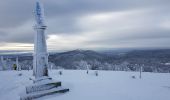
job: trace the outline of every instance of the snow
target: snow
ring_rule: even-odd
[[[85,70],[62,70],[63,74],[59,76],[59,70],[51,70],[53,71],[49,71],[50,77],[51,77],[55,80],[62,81],[62,87],[64,88],[68,88],[71,90],[70,91],[64,94],[56,94],[48,96],[43,97],[35,100],[170,100],[170,74],[168,73],[149,73],[143,72],[142,75],[142,79],[139,79],[139,72],[134,72],[112,71],[98,71],[99,76],[95,76],[95,71],[93,71],[89,70],[89,75],[88,73],[87,75]],[[0,71],[0,99],[3,100],[18,100],[20,99],[20,95],[25,91],[25,86],[28,86],[32,84],[32,80],[30,80],[30,76],[32,79],[32,71]],[[137,79],[130,78],[133,76],[137,77],[135,78]],[[17,75],[22,72],[22,76]]]

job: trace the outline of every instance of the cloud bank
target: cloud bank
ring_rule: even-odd
[[[59,50],[82,49],[87,49],[122,48],[158,48],[169,48],[170,46],[168,43],[170,43],[170,15],[169,10],[170,0],[129,0],[131,1],[123,0],[70,0],[72,1],[64,0],[41,0],[44,4],[46,17],[46,22],[48,27],[47,32],[47,36],[48,48],[51,50]],[[28,49],[32,49],[33,45],[33,40],[35,32],[33,29],[34,21],[34,17],[33,12],[35,4],[35,0],[7,0],[3,1],[0,1],[0,39],[1,50],[14,49],[22,49],[20,50]]]

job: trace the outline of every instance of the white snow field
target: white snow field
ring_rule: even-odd
[[[86,71],[81,70],[63,70],[63,75],[59,75],[58,70],[52,70],[54,71],[49,71],[51,77],[56,80],[61,81],[62,81],[62,86],[65,88],[69,88],[70,90],[69,92],[62,94],[55,94],[47,96],[37,99],[35,100],[170,100],[170,73],[142,73],[142,79],[139,79],[139,72],[131,72],[109,71],[99,71],[99,76],[95,76],[94,71],[89,71],[89,74],[86,74]],[[13,71],[0,71],[0,100],[18,100],[20,99],[20,95],[25,91],[25,86],[27,86],[32,83],[32,80],[29,80],[30,77],[32,77],[32,71],[19,71],[21,72]],[[22,76],[18,76],[19,72],[20,73],[24,74]],[[135,78],[137,79],[130,78],[133,76],[137,77]]]

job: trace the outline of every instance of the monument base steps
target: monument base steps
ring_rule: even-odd
[[[61,82],[48,82],[46,83],[38,84],[34,84],[30,86],[27,86],[26,89],[26,93],[21,96],[20,99],[21,100],[31,100],[42,97],[47,95],[51,95],[57,93],[64,93],[69,91],[69,89],[65,89],[61,87]]]

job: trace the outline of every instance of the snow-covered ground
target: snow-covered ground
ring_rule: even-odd
[[[53,70],[55,71],[49,71],[51,77],[54,79],[62,82],[63,87],[71,89],[69,90],[71,91],[64,94],[56,94],[48,96],[43,97],[35,100],[170,100],[170,74],[168,73],[143,73],[142,75],[142,79],[139,79],[139,73],[137,72],[129,72],[107,71],[99,71],[99,76],[95,76],[94,71],[90,71],[89,74],[86,74],[86,71],[78,70],[79,71],[71,70],[65,70],[63,71],[63,75],[59,75],[57,70]],[[25,86],[26,86],[32,83],[32,81],[28,79],[33,76],[32,75],[32,71],[20,71],[22,72],[12,71],[0,71],[0,100],[19,100],[19,96],[24,90],[25,92]],[[23,74],[22,76],[18,76],[19,72]],[[136,76],[136,79],[131,78],[131,76]]]

